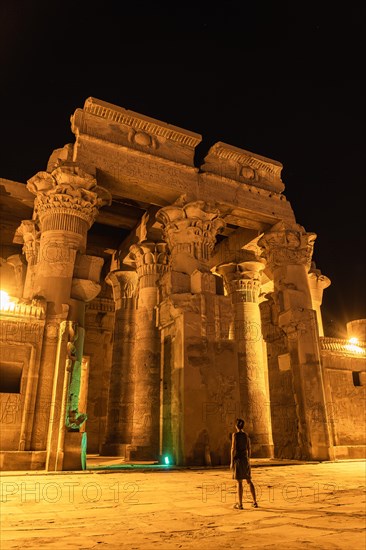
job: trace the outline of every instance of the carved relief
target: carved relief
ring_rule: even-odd
[[[143,131],[137,131],[133,128],[131,128],[128,134],[128,141],[132,144],[140,145],[140,146],[154,149],[158,149],[159,143],[156,137],[149,134]]]
[[[253,168],[243,165],[245,166],[241,166],[239,170],[239,176],[243,177],[245,179],[253,180],[257,181],[258,180],[258,176],[256,172]]]
[[[306,265],[310,269],[314,245],[314,242],[317,236],[315,233],[307,233],[302,226],[295,224],[286,224],[283,222],[279,222],[266,233],[262,237],[258,242],[258,245],[263,248],[262,256],[266,259],[271,269],[291,264],[298,265]]]
[[[215,173],[228,178],[241,180],[259,188],[271,190],[277,192],[281,192],[285,189],[281,178],[282,164],[276,161],[230,145],[220,142],[218,142],[211,147],[205,158],[204,171]]]

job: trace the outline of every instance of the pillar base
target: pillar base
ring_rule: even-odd
[[[62,471],[75,471],[83,469],[82,464],[82,444],[83,432],[65,432],[64,450],[62,462]]]
[[[126,458],[128,445],[124,443],[104,443],[101,447],[100,451],[100,455],[103,456],[111,456],[122,457]]]
[[[159,462],[159,452],[151,446],[140,446],[130,445],[128,450],[129,456],[129,461],[150,461]]]
[[[254,458],[274,458],[274,445],[264,444],[259,444],[251,443],[251,457]]]
[[[332,447],[324,446],[317,446],[310,449],[309,448],[309,453],[311,460],[327,461],[331,461],[334,460],[334,452]]]

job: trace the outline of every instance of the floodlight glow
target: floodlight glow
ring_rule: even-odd
[[[364,349],[358,345],[359,341],[357,337],[352,337],[348,339],[349,344],[345,345],[345,348],[349,351],[353,352],[354,353],[364,353]]]
[[[170,464],[170,461],[168,456],[165,456],[164,459],[165,464],[168,465]]]
[[[11,301],[7,292],[3,290],[0,290],[0,310],[7,311],[11,310],[10,311],[14,310],[15,306],[14,302]]]
[[[9,297],[8,293],[2,290],[0,290],[0,308],[7,307],[9,303]]]

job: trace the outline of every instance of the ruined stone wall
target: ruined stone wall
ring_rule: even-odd
[[[162,446],[163,455],[171,456],[176,463],[188,465],[212,465],[229,464],[230,460],[231,434],[234,429],[235,418],[241,414],[240,394],[239,390],[237,345],[234,340],[229,340],[229,325],[230,301],[228,297],[206,294],[192,297],[189,310],[185,309],[175,318],[175,322],[164,326],[162,330],[162,362],[163,366],[162,409],[162,427],[163,431]]]
[[[296,404],[293,389],[293,374],[291,368],[290,359],[285,339],[279,335],[277,339],[271,342],[267,341],[268,357],[268,369],[269,387],[270,405],[272,428],[272,434],[274,446],[274,456],[278,458],[283,458],[294,459],[299,458],[299,453],[297,437],[298,431],[296,408]]]
[[[34,422],[35,415],[44,416],[43,402],[37,402],[37,390],[39,386],[40,368],[40,362],[45,322],[45,302],[34,301],[28,304],[16,300],[0,310],[0,365],[1,369],[0,380],[1,385],[0,394],[0,451],[30,451],[35,449],[32,443],[35,429]]]
[[[360,355],[332,351],[322,349],[322,364],[329,426],[335,449],[335,457],[340,458],[360,458],[366,456],[366,441],[365,437],[366,429],[366,413],[365,409],[366,389],[366,359],[364,354]],[[314,415],[318,412],[314,409]]]
[[[0,416],[1,450],[9,450],[14,451],[19,449],[19,442],[21,427],[27,381],[27,375],[30,361],[31,347],[26,345],[20,346],[12,345],[12,342],[7,344],[2,344],[0,350],[0,363],[21,372],[21,382],[19,391],[3,392],[0,393]]]
[[[186,383],[186,390],[189,397],[185,405],[185,421],[187,425],[186,450],[187,463],[195,465],[228,465],[230,461],[231,435],[234,430],[234,420],[240,413],[240,407],[239,390],[237,382],[237,351],[235,342],[231,340],[221,340],[214,342],[192,336],[186,340],[187,364],[185,371]]]

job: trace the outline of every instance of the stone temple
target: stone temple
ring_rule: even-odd
[[[318,461],[366,457],[364,404],[366,381],[366,319],[348,322],[349,341],[324,337],[321,313],[322,294],[331,282],[311,261],[317,235],[305,229],[297,221],[284,193],[280,162],[219,142],[211,147],[201,166],[195,166],[195,154],[201,135],[90,97],[70,118],[75,141],[52,152],[47,165],[25,184],[1,179],[1,231],[0,392],[1,432],[0,461],[3,470],[85,470],[87,454],[121,457],[121,461],[213,466],[230,464],[230,438],[236,417],[243,417],[252,442],[252,457],[316,460]]]

